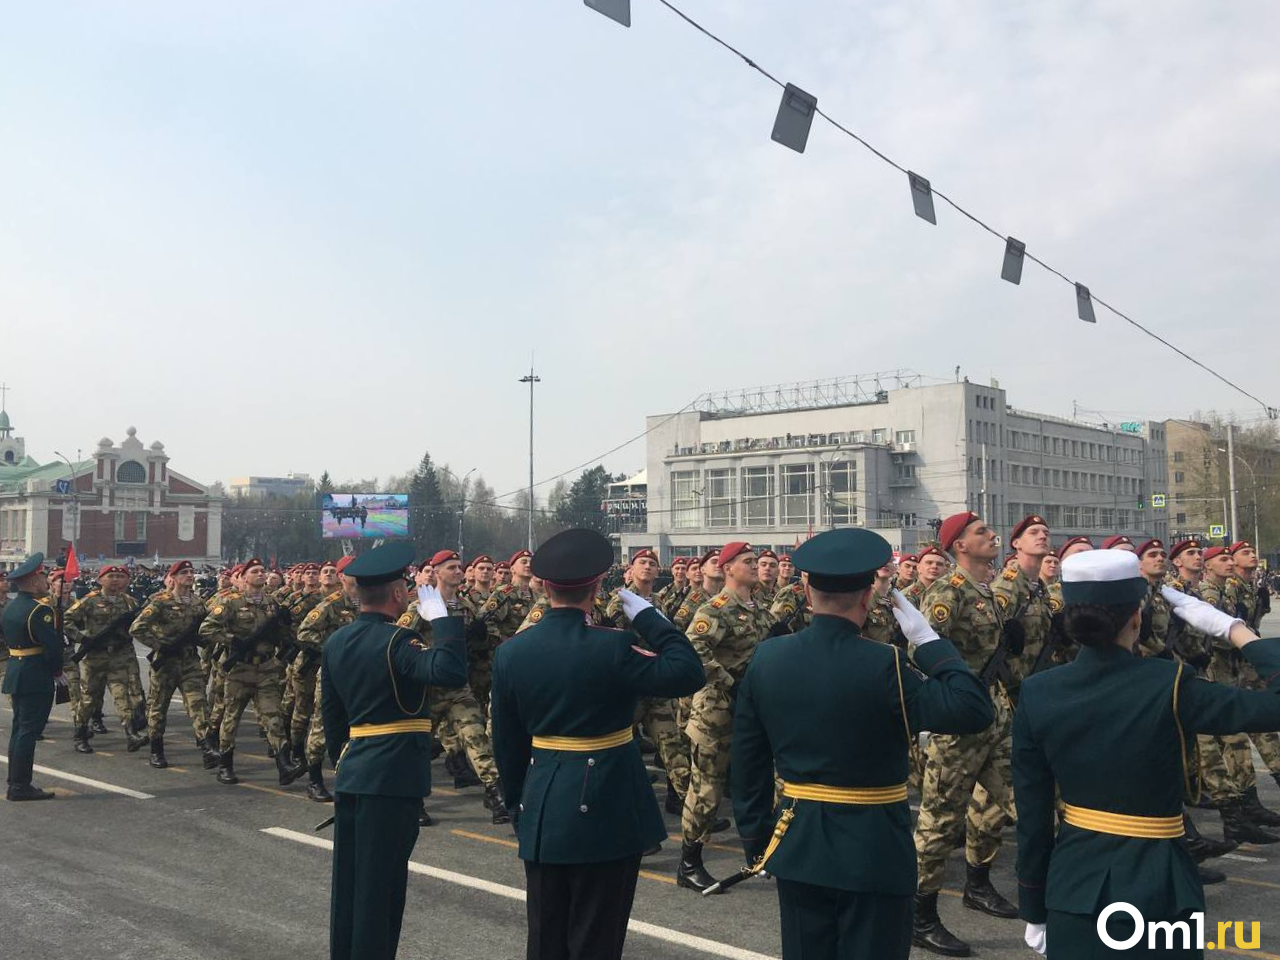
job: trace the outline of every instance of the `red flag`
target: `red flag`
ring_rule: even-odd
[[[80,574],[80,568],[74,546],[73,544],[69,548],[65,567],[64,582],[69,582],[78,578]]]

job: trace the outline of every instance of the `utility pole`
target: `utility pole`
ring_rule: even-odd
[[[518,381],[529,385],[529,468],[527,549],[531,551],[534,549],[534,401],[534,385],[540,381],[540,377],[535,376],[532,361],[529,374]]]
[[[53,452],[68,465],[71,475],[71,484],[73,511],[70,542],[72,550],[79,560],[79,551],[76,545],[80,521],[80,509],[77,479],[77,466],[71,462],[69,458],[57,451]],[[81,451],[77,450],[77,463],[78,463]]]
[[[995,525],[994,518],[990,517],[988,509],[988,472],[987,447],[984,442],[980,447],[981,453],[981,473],[980,512],[984,520],[989,524]]]
[[[466,506],[466,483],[470,476],[478,468],[472,467],[461,480],[459,487],[459,499],[458,522],[459,526],[458,539],[458,552],[465,562],[464,543],[464,526]]]
[[[1234,424],[1227,423],[1227,447],[1229,482],[1230,506],[1230,522],[1228,543],[1239,538],[1235,463],[1234,438]]]

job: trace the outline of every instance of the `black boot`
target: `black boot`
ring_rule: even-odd
[[[703,843],[699,842],[691,842],[685,841],[682,845],[680,862],[677,869],[676,880],[678,886],[700,892],[718,882],[706,871],[702,858]]]
[[[53,799],[56,795],[51,792],[43,790],[27,782],[26,784],[10,784],[7,790],[6,799],[13,802],[36,801]]]
[[[265,750],[266,754],[269,759],[277,759],[277,752],[273,745],[268,741],[265,746]]]
[[[326,803],[332,803],[334,799],[332,795],[328,790],[324,782],[321,762],[308,767],[309,784],[307,791],[308,798],[315,802]]]
[[[206,747],[218,754],[220,747],[220,727],[211,722],[205,740]]]
[[[89,741],[91,735],[86,726],[78,726],[73,733],[73,747],[75,752],[83,754],[91,754],[95,752]]]
[[[1197,865],[1205,860],[1221,856],[1233,850],[1239,845],[1235,842],[1226,840],[1220,841],[1203,837],[1199,832],[1190,816],[1184,813],[1184,822],[1185,840],[1188,851]]]
[[[420,827],[429,827],[434,826],[435,822],[427,810],[424,799],[421,807],[419,817],[419,823]]]
[[[1018,909],[1001,895],[992,885],[989,878],[989,865],[976,866],[966,863],[967,871],[967,879],[962,900],[965,906],[998,918],[1011,919],[1018,917]]]
[[[434,761],[444,752],[444,746],[439,740],[433,737],[431,741],[431,760]]]
[[[1224,839],[1241,843],[1251,843],[1263,845],[1280,842],[1280,837],[1264,830],[1250,819],[1243,804],[1243,798],[1233,798],[1219,803],[1219,811],[1223,821]]]
[[[938,892],[930,894],[916,894],[913,922],[912,943],[929,951],[947,956],[968,957],[971,952],[970,946],[949,932],[940,919],[937,910]]]
[[[131,721],[127,721],[123,724],[126,738],[126,750],[131,753],[136,752],[148,744],[149,739],[145,732],[136,732]]]
[[[149,761],[149,765],[153,768],[158,769],[166,769],[169,765],[165,755],[163,737],[161,736],[156,736],[151,738],[150,742],[151,748]]]
[[[1244,810],[1251,821],[1263,827],[1280,827],[1280,815],[1264,807],[1260,802],[1256,785],[1246,789],[1244,796]]]
[[[103,713],[100,710],[91,716],[91,730],[92,734],[102,734],[104,735],[108,733],[108,729],[105,724]]]
[[[664,803],[664,808],[667,813],[673,815],[679,815],[683,812],[684,803],[683,799],[677,792],[670,778],[667,778],[666,785],[666,795]]]
[[[292,763],[290,745],[285,741],[281,746],[275,758],[278,774],[278,781],[281,786],[287,786],[306,773],[306,767],[301,763]]]
[[[1198,870],[1202,885],[1211,885],[1223,882],[1227,879],[1226,874],[1213,868],[1200,865]]]
[[[234,748],[220,754],[219,763],[219,770],[217,776],[217,781],[222,784],[233,785],[239,782],[234,770]]]
[[[215,748],[210,745],[211,738],[207,736],[203,739],[197,739],[196,744],[201,751],[203,768],[207,770],[216,768],[218,764],[218,754]]]
[[[1280,785],[1280,772],[1276,772],[1271,774],[1278,787]]]
[[[136,731],[143,731],[147,729],[147,718],[145,700],[133,710],[130,720],[132,728]]]
[[[496,825],[509,823],[512,819],[505,805],[498,786],[494,784],[485,788],[485,807],[491,811],[492,817],[492,823]]]

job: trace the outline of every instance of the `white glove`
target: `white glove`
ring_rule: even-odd
[[[448,608],[439,591],[431,585],[424,584],[419,587],[417,592],[419,607],[419,614],[424,620],[429,621],[449,616]]]
[[[641,612],[652,607],[652,603],[626,588],[620,588],[617,593],[625,615],[629,621],[633,621]]]
[[[909,647],[913,650],[919,645],[940,639],[938,633],[930,626],[928,621],[905,597],[898,589],[892,590],[893,614],[908,641]]]
[[[1028,923],[1024,935],[1024,940],[1029,947],[1043,957],[1046,951],[1046,924],[1040,924]]]
[[[1187,624],[1211,637],[1226,639],[1234,625],[1243,621],[1219,610],[1211,604],[1166,586],[1161,588],[1161,594],[1170,605],[1174,613]]]

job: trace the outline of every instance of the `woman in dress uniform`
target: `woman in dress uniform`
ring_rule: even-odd
[[[1064,559],[1061,566],[1065,630],[1081,651],[1074,662],[1025,680],[1013,730],[1013,776],[1018,816],[1018,865],[1021,916],[1028,922],[1026,942],[1050,960],[1085,960],[1108,957],[1202,958],[1205,941],[1215,936],[1203,926],[1204,897],[1196,866],[1183,841],[1183,795],[1192,788],[1196,735],[1276,730],[1280,723],[1280,640],[1262,640],[1240,620],[1186,594],[1162,588],[1174,614],[1206,634],[1229,641],[1257,670],[1268,689],[1254,692],[1200,680],[1179,662],[1134,656],[1141,625],[1141,605],[1148,589],[1135,554],[1117,550],[1083,552]],[[1062,821],[1055,830],[1055,788],[1062,797]]]

